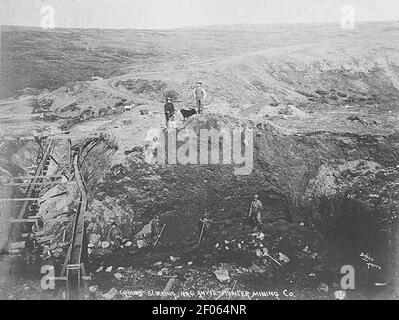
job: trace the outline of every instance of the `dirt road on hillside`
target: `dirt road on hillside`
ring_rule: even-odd
[[[92,83],[93,86],[98,89],[125,97],[129,97],[132,95],[127,92],[118,88],[115,84],[116,82],[136,78],[143,78],[156,75],[169,75],[177,73],[210,68],[215,66],[226,67],[247,59],[259,56],[273,57],[290,53],[317,48],[330,43],[330,41],[321,41],[323,42],[302,45],[286,46],[256,51],[244,54],[222,58],[218,60],[213,59],[211,60],[198,61],[187,64],[181,69],[181,64],[177,63],[169,67],[164,68],[160,70],[134,73],[131,73],[107,79],[97,80]]]

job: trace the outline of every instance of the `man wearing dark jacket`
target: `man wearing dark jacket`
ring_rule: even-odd
[[[161,225],[161,222],[158,215],[156,215],[153,220],[150,221],[151,231],[151,238],[150,242],[154,245],[156,245],[158,241],[159,243],[159,238],[161,237],[164,225]]]
[[[169,128],[169,123],[170,121],[174,121],[174,117],[175,111],[174,105],[171,98],[167,98],[167,102],[164,106],[164,110],[166,119],[166,127]]]
[[[249,212],[247,216],[248,221],[252,226],[256,227],[261,231],[263,230],[262,219],[262,213],[263,207],[262,202],[258,199],[258,195],[256,193],[254,197],[254,198],[250,205]]]

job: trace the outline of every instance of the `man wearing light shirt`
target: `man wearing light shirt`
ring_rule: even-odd
[[[194,97],[196,100],[198,110],[198,114],[201,114],[203,109],[202,104],[202,100],[206,99],[207,94],[203,87],[202,86],[202,82],[198,81],[197,83],[197,87],[194,91]]]

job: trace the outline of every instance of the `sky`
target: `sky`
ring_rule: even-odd
[[[51,21],[50,25],[60,28],[125,28],[158,29],[227,24],[268,23],[307,23],[340,22],[343,14],[340,9],[347,4],[353,6],[355,21],[382,21],[399,20],[399,0],[0,0],[0,24],[4,25],[39,26],[47,25]],[[53,16],[50,10],[48,6],[54,7]]]

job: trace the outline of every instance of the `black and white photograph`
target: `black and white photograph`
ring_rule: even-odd
[[[147,315],[184,317],[218,315],[248,315],[251,303],[272,301],[325,300],[399,300],[399,0],[0,0],[0,300],[51,300],[140,301],[152,304]],[[191,309],[183,304],[197,302]]]

